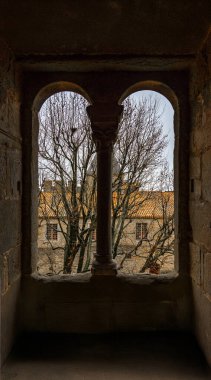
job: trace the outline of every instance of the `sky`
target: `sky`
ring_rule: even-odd
[[[158,100],[159,102],[159,106],[161,114],[161,119],[163,126],[163,135],[167,135],[167,138],[168,144],[165,151],[166,156],[169,164],[169,168],[173,170],[173,161],[174,139],[174,110],[171,104],[166,97],[157,92],[145,90],[146,91],[139,91],[132,94],[131,97],[137,100],[141,97],[155,96]]]
[[[166,97],[157,92],[149,90],[144,90],[133,93],[129,96],[135,99],[134,100],[138,101],[140,98],[145,97],[154,97],[158,100],[160,112],[161,114],[161,121],[163,125],[163,135],[167,135],[167,138],[168,144],[166,148],[164,153],[168,161],[170,170],[173,169],[173,162],[174,140],[174,122],[173,120],[174,116],[174,112],[173,108],[171,104]]]

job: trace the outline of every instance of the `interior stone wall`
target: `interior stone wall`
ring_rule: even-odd
[[[15,72],[12,53],[2,41],[0,41],[0,265],[1,309],[1,362],[4,361],[13,343],[16,331],[16,314],[20,280],[20,272],[21,228],[21,161],[22,157],[21,146],[21,136],[19,119],[20,95],[18,88],[18,78]]]
[[[206,42],[198,56],[192,72],[191,100],[192,112],[192,126],[190,144],[190,216],[192,231],[192,235],[190,239],[191,272],[194,306],[194,314],[195,332],[210,364],[211,364],[211,190],[211,91],[211,35]]]
[[[185,330],[190,330],[190,306],[189,286],[185,278],[181,279],[178,275],[145,275],[141,276],[137,275],[130,276],[120,275],[116,277],[104,276],[93,277],[88,273],[75,276],[40,276],[35,274],[31,276],[24,276],[22,286],[21,309],[21,323],[25,331],[61,332],[66,333],[101,333],[121,331]]]

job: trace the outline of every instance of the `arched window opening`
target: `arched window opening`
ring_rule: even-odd
[[[41,107],[39,114],[38,159],[39,198],[38,209],[38,249],[37,272],[42,275],[51,275],[67,273],[72,274],[89,271],[96,243],[93,238],[96,227],[96,165],[94,165],[95,146],[91,136],[90,122],[86,112],[87,100],[76,92],[64,91],[56,93],[48,98]]]
[[[174,175],[173,171],[174,133],[174,127],[173,123],[174,111],[172,105],[163,95],[153,91],[139,91],[124,99],[124,112],[119,127],[118,137],[114,147],[113,172],[112,222],[113,256],[117,262],[119,271],[126,274],[149,273],[157,274],[162,273],[168,273],[174,270]]]
[[[112,186],[112,257],[117,263],[118,271],[125,274],[150,273],[168,273],[174,270],[174,175],[173,171],[174,133],[173,123],[174,111],[169,101],[156,91],[139,91],[127,97],[124,101],[124,111],[119,126],[118,136],[114,148]],[[78,93],[63,91],[50,96],[44,103],[39,112],[38,163],[39,193],[38,216],[38,251],[37,270],[40,275],[69,274],[89,272],[97,249],[96,244],[97,239],[96,234],[97,217],[96,208],[97,186],[97,169],[96,148],[91,135],[91,126],[86,110],[88,101]]]

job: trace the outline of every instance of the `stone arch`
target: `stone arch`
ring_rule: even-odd
[[[132,85],[125,90],[122,94],[118,101],[118,104],[122,104],[123,101],[130,95],[135,92],[145,90],[149,90],[154,91],[159,93],[168,99],[172,106],[176,114],[178,106],[178,100],[176,95],[174,91],[167,85],[161,82],[150,80],[146,80],[148,81],[143,81],[137,82]]]
[[[40,89],[40,90],[36,95],[33,102],[33,109],[34,111],[39,112],[39,111],[43,104],[49,97],[58,92],[67,91],[69,91],[77,93],[84,97],[88,102],[90,104],[92,104],[92,100],[90,98],[88,94],[82,87],[75,83],[71,82],[64,81],[60,81],[58,82],[54,82],[47,85]]]

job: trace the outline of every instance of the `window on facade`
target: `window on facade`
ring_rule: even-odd
[[[147,239],[147,223],[136,223],[136,240],[140,240],[143,239],[141,240]]]
[[[96,241],[96,229],[92,231],[92,241]]]
[[[58,238],[58,225],[54,223],[48,223],[46,226],[46,236],[47,240],[57,240]]]

